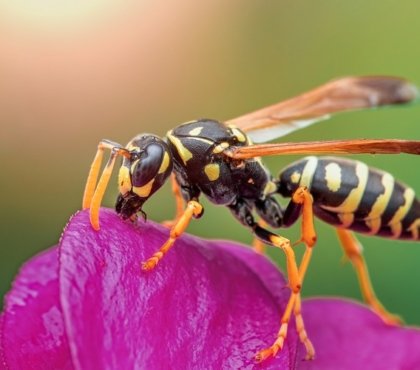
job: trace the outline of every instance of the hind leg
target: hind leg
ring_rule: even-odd
[[[362,253],[362,247],[352,232],[344,229],[336,229],[341,245],[346,255],[351,262],[356,272],[359,282],[361,291],[364,299],[374,312],[378,314],[386,324],[396,325],[400,324],[402,320],[397,316],[390,313],[386,310],[376,296],[371,283],[366,263]]]

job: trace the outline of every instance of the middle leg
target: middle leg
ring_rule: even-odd
[[[316,235],[313,222],[313,202],[312,197],[307,188],[299,188],[294,194],[285,215],[289,215],[284,222],[289,225],[295,221],[302,210],[302,233],[300,238],[295,244],[299,242],[304,242],[306,246],[305,252],[303,256],[300,264],[298,273],[300,282],[303,282],[304,278],[312,256],[312,249],[316,242]],[[304,345],[306,349],[306,359],[313,359],[315,356],[315,351],[313,345],[308,336],[305,329],[303,318],[301,311],[301,301],[300,292],[292,291],[291,295],[281,320],[281,325],[276,340],[272,346],[259,352],[256,357],[256,361],[261,361],[276,354],[282,347],[287,333],[288,324],[293,310],[296,322],[296,326],[300,340]]]

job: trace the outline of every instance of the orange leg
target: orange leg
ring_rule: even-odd
[[[176,205],[176,211],[175,216],[173,220],[167,220],[162,222],[163,225],[172,228],[177,222],[180,219],[184,212],[184,200],[181,193],[180,187],[177,181],[176,180],[176,176],[172,172],[171,177],[171,179],[172,191],[175,197]]]
[[[277,335],[277,338],[271,347],[264,349],[257,353],[255,357],[256,361],[259,362],[263,361],[268,358],[272,356],[274,357],[279,351],[283,348],[284,342],[287,336],[288,325],[292,311],[296,301],[296,299],[299,293],[292,292],[285,310],[282,317],[281,321],[281,325]]]
[[[315,350],[305,330],[303,318],[301,313],[300,292],[300,285],[298,290],[293,289],[284,313],[281,320],[281,325],[275,341],[272,346],[259,352],[256,356],[256,360],[260,362],[271,356],[275,356],[278,351],[282,349],[287,334],[288,326],[292,312],[294,313],[296,321],[296,325],[300,340],[305,346],[307,352],[306,359],[313,359],[315,355]],[[292,198],[294,202],[303,204],[302,217],[302,236],[298,242],[304,242],[306,245],[306,249],[299,267],[298,274],[298,281],[302,283],[304,279],[312,254],[312,249],[317,239],[313,223],[313,217],[312,196],[306,188],[299,188],[295,193]]]
[[[176,240],[185,230],[188,226],[193,216],[197,217],[201,215],[203,211],[201,204],[196,201],[188,201],[187,206],[182,215],[176,223],[171,229],[169,238],[161,248],[148,259],[142,263],[142,270],[151,270],[156,267],[158,263],[173,245]]]
[[[103,140],[99,143],[97,152],[90,169],[84,192],[83,203],[83,209],[87,209],[90,208],[90,219],[92,227],[96,230],[99,230],[99,210],[101,202],[113,170],[116,158],[119,154],[128,158],[130,155],[128,151],[119,145],[119,144]],[[104,149],[111,149],[111,154],[98,183],[96,187],[97,180],[103,157]]]
[[[282,348],[287,335],[288,327],[292,312],[292,309],[295,316],[297,332],[301,341],[304,345],[306,349],[306,359],[310,360],[315,357],[315,350],[306,332],[301,311],[301,307],[300,290],[292,292],[281,320],[281,325],[275,341],[272,346],[261,351],[256,356],[256,361],[260,362],[271,356],[275,356]],[[309,264],[312,254],[312,247],[307,247],[304,254],[299,270],[299,279],[303,282],[307,268]]]
[[[97,181],[99,173],[103,158],[104,148],[99,144],[97,152],[91,166],[87,181],[85,187],[83,199],[82,209],[86,209],[90,208],[91,203],[96,186]]]
[[[296,329],[298,333],[300,341],[302,342],[305,347],[306,351],[306,360],[311,360],[315,358],[315,349],[313,345],[306,332],[305,325],[302,314],[301,298],[299,293],[296,298],[295,305],[293,309],[293,313],[295,316]],[[299,275],[303,282],[312,254],[312,247],[307,247],[303,256],[302,261],[299,267]]]
[[[264,254],[266,246],[265,245],[260,239],[256,238],[254,238],[252,245],[255,252],[259,253],[260,254]],[[267,223],[263,220],[262,219],[258,221],[258,225],[262,227],[262,228],[266,228],[267,227]]]
[[[295,244],[303,242],[309,247],[313,247],[317,240],[316,234],[313,221],[313,201],[312,196],[306,187],[299,187],[292,196],[292,200],[296,203],[303,204],[302,215],[301,233],[301,237]]]
[[[375,312],[382,318],[382,320],[388,324],[395,325],[401,324],[401,318],[388,312],[379,301],[373,289],[368,272],[367,266],[362,254],[362,247],[354,235],[354,234],[347,230],[337,228],[336,230],[340,241],[346,255],[352,263],[357,275],[364,300],[371,308]]]

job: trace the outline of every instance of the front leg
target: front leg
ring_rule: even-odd
[[[187,206],[182,215],[176,223],[171,229],[169,238],[161,248],[156,252],[149,259],[142,263],[142,269],[147,271],[155,268],[158,263],[173,245],[176,240],[185,230],[188,226],[192,218],[192,217],[199,218],[203,213],[203,209],[202,205],[198,202],[194,200],[190,200],[187,204]]]

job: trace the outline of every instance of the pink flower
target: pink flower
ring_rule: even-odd
[[[0,319],[0,368],[9,369],[266,369],[349,369],[420,368],[420,331],[386,326],[369,310],[357,304],[338,300],[319,299],[306,301],[303,308],[308,331],[318,353],[315,361],[304,361],[304,348],[299,342],[292,323],[285,346],[276,358],[257,364],[252,360],[257,351],[272,344],[278,328],[280,315],[290,294],[284,279],[272,263],[247,248],[228,242],[205,241],[185,234],[154,271],[142,272],[140,263],[152,254],[165,240],[168,230],[151,222],[143,223],[137,228],[120,220],[111,210],[101,211],[101,232],[92,231],[86,212],[81,212],[72,218],[63,235],[59,245],[33,258],[23,267],[5,301],[5,309]]]

